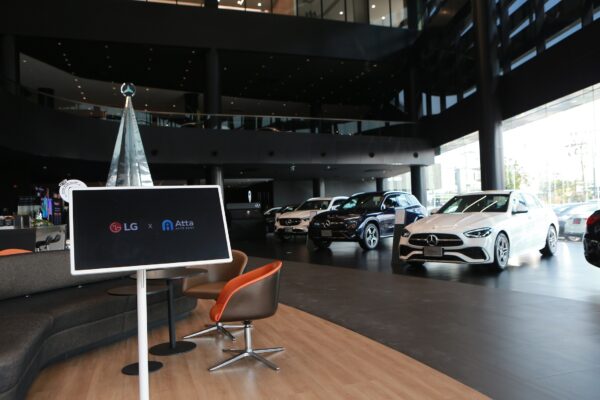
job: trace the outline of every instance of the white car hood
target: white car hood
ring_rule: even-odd
[[[313,210],[303,210],[301,211],[293,211],[284,213],[279,215],[279,218],[307,218],[311,217],[312,214],[316,215],[315,211]]]
[[[507,217],[505,213],[495,213],[475,212],[473,213],[439,214],[434,214],[411,224],[407,227],[412,233],[421,232],[455,231],[458,228],[463,231],[486,227],[491,227]]]

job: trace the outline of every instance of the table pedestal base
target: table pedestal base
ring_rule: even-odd
[[[154,355],[159,356],[167,356],[187,352],[192,350],[196,347],[195,343],[184,341],[177,341],[176,346],[172,348],[169,342],[164,343],[156,345],[150,348],[149,352]]]
[[[122,368],[121,372],[126,375],[136,376],[139,375],[139,364],[137,363],[132,363]],[[162,368],[163,364],[161,362],[153,361],[148,361],[148,369],[150,373],[158,370]]]

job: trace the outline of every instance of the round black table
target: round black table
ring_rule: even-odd
[[[173,309],[174,281],[201,274],[207,273],[206,269],[196,268],[189,269],[187,268],[168,268],[164,269],[150,270],[146,272],[147,280],[162,280],[166,281],[168,292],[168,314],[169,336],[169,342],[161,343],[150,348],[149,352],[154,355],[161,356],[165,356],[177,354],[190,351],[196,347],[196,343],[185,341],[176,341],[174,314]],[[137,274],[134,274],[130,277],[135,278]]]
[[[106,292],[111,295],[118,296],[137,296],[137,285],[129,285],[127,286],[122,286],[109,289]],[[136,361],[136,363],[129,364],[122,368],[121,373],[128,375],[139,375],[139,365]],[[149,295],[164,292],[168,290],[167,286],[163,285],[147,285],[147,295]],[[153,372],[162,368],[163,364],[157,361],[148,361],[148,368],[149,372]]]

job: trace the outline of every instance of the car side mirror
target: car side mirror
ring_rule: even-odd
[[[528,213],[528,207],[521,203],[517,203],[519,204],[513,210],[513,214],[519,214]]]
[[[438,213],[439,209],[440,208],[434,208],[429,211],[430,214],[434,214]]]

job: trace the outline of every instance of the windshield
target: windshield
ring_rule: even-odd
[[[330,202],[330,200],[309,200],[307,201],[306,201],[297,208],[296,211],[309,210],[325,210],[327,209]]]
[[[355,209],[379,209],[383,197],[382,195],[364,194],[360,194],[351,197],[344,203],[338,209],[348,210]]]
[[[508,207],[509,199],[509,195],[488,195],[482,194],[480,195],[472,195],[456,196],[446,203],[438,212],[438,214],[460,213],[471,212],[506,212]]]

